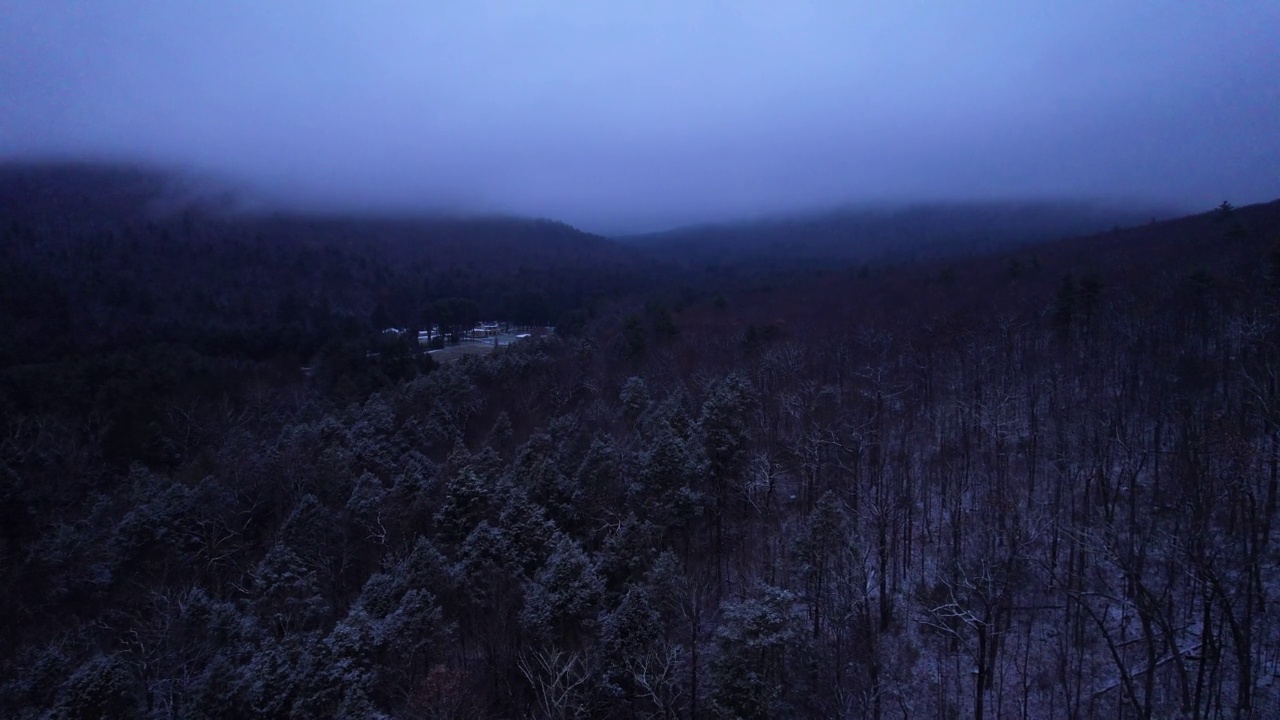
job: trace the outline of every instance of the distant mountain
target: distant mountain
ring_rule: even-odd
[[[11,222],[100,222],[108,220],[115,222],[135,221],[151,217],[164,199],[173,197],[179,184],[176,176],[138,167],[121,164],[71,162],[47,163],[14,163],[0,164],[0,216]]]
[[[0,334],[0,361],[32,361],[73,352],[159,341],[197,344],[214,353],[239,352],[265,358],[282,352],[304,356],[334,336],[376,326],[419,327],[439,320],[436,302],[462,300],[469,314],[526,323],[551,323],[593,301],[639,287],[657,275],[653,262],[634,249],[553,221],[501,217],[479,218],[449,217],[392,218],[233,212],[233,203],[184,178],[126,166],[62,164],[0,166],[0,316],[8,320]]]
[[[690,227],[618,239],[670,259],[696,265],[769,263],[816,264],[831,260],[862,262],[917,260],[982,252],[1021,244],[1088,234],[1118,226],[1131,226],[1178,213],[1148,207],[1122,208],[1087,202],[1057,201],[942,203],[858,208],[748,222]]]
[[[677,316],[679,328],[701,338],[739,336],[749,328],[776,325],[819,335],[841,333],[851,321],[882,323],[900,328],[947,327],[959,318],[966,322],[1024,314],[1026,322],[1043,322],[1045,310],[1061,303],[1065,283],[1084,280],[1127,302],[1143,301],[1158,307],[1170,293],[1196,294],[1207,287],[1238,302],[1239,285],[1263,286],[1280,278],[1280,200],[1231,209],[1221,208],[1177,218],[984,253],[861,270],[835,269],[807,273],[805,282],[765,284],[730,297],[727,304],[699,303]]]

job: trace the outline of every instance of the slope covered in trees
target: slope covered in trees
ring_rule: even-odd
[[[430,218],[405,220],[233,212],[168,176],[125,167],[36,165],[0,168],[0,310],[9,321],[0,330],[0,364],[28,363],[161,342],[178,343],[219,355],[239,354],[259,359],[289,355],[304,362],[326,342],[392,326],[413,328],[448,322],[463,308],[469,320],[501,318],[515,322],[549,324],[600,299],[616,296],[650,284],[656,266],[631,250],[556,222],[507,218]]]
[[[553,337],[406,373],[359,355],[309,379],[270,356],[215,354],[178,341],[6,366],[0,405],[0,618],[0,714],[16,717],[649,717],[1264,718],[1280,714],[1275,518],[1280,472],[1280,205],[1269,204],[953,261],[838,270],[689,304],[623,299],[604,307],[577,337]]]
[[[876,206],[728,224],[696,226],[622,238],[627,243],[696,266],[723,266],[786,265],[817,267],[830,262],[894,262],[989,252],[1018,245],[1086,234],[1115,227],[1142,224],[1171,214],[1167,209],[1124,207],[1099,203],[1056,201],[936,203]]]

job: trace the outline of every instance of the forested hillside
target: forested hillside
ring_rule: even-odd
[[[1088,234],[1116,227],[1140,225],[1175,214],[1160,207],[1130,207],[1082,201],[989,201],[868,206],[744,222],[695,226],[621,238],[625,242],[695,267],[818,267],[832,263],[875,263],[928,260],[970,254],[991,252],[1030,243]]]
[[[167,342],[192,347],[206,354],[262,359],[288,357],[304,363],[328,343],[355,340],[372,330],[469,324],[483,318],[552,325],[562,318],[580,322],[580,312],[595,302],[651,286],[660,266],[630,249],[553,221],[506,218],[452,218],[394,219],[231,211],[228,204],[156,172],[124,166],[0,166],[0,312],[7,320],[0,329],[0,365],[24,364]]]
[[[462,252],[492,237],[553,238],[522,261],[495,250],[445,294],[500,312],[503,289],[545,292],[548,310],[575,310],[599,288],[603,301],[579,334],[548,337],[442,365],[412,359],[405,368],[352,351],[309,379],[296,367],[337,321],[374,329],[369,284],[414,289],[409,277],[449,283],[412,247],[384,257],[408,257],[408,271],[369,255],[366,230],[335,221],[197,219],[93,230],[96,242],[66,241],[68,231],[21,219],[6,232],[4,385],[0,385],[0,646],[0,714],[10,717],[685,718],[908,718],[1273,717],[1280,714],[1280,578],[1274,528],[1280,477],[1280,207],[1275,203],[945,262],[838,268],[796,282],[679,301],[681,276],[654,283],[649,265],[561,226],[502,222],[431,226]],[[256,319],[299,327],[297,344],[255,345],[246,339]],[[196,266],[234,284],[177,283],[174,269]],[[217,348],[179,330],[240,333]],[[413,246],[420,230],[386,230],[386,246]],[[392,322],[405,322],[394,289],[378,300]],[[326,300],[338,321],[308,319]]]

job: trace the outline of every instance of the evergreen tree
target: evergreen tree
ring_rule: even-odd
[[[749,720],[788,716],[795,712],[793,703],[803,699],[793,683],[796,679],[796,661],[804,656],[802,621],[795,611],[796,596],[786,590],[761,584],[748,596],[726,604],[715,637],[715,654],[711,662],[709,705],[716,717]]]
[[[555,542],[550,555],[529,584],[521,617],[521,623],[528,633],[561,648],[573,648],[580,645],[594,625],[597,613],[597,605],[603,593],[604,584],[594,564],[578,543],[568,536],[560,535]]]

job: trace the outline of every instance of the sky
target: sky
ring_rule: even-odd
[[[271,203],[343,210],[500,212],[556,218],[596,232],[626,232],[867,202],[1069,197],[1166,202],[1201,210],[1227,199],[1237,205],[1280,198],[1280,3],[1275,0],[970,0],[944,3],[907,0],[348,0],[0,0],[0,159],[79,159],[142,162],[214,176]]]

